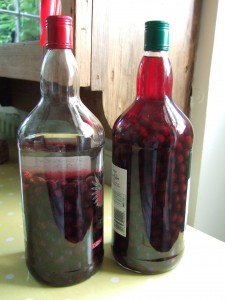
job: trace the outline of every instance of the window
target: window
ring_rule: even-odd
[[[19,42],[31,41],[38,40],[40,36],[39,8],[39,0],[0,0],[0,44]]]
[[[41,65],[43,58],[44,51],[44,47],[41,47],[39,41],[40,36],[39,23],[39,10],[40,0],[0,0],[0,81],[1,77],[19,79],[33,81],[39,81]],[[2,29],[5,27],[6,23],[2,21],[2,15],[6,13],[5,10],[10,10],[16,13],[15,3],[19,3],[20,11],[18,14],[19,16],[28,18],[28,14],[34,16],[33,21],[34,19],[38,23],[37,30],[36,41],[25,41],[19,40],[22,42],[16,43],[12,43],[10,39],[11,37],[11,29],[7,31],[7,35],[10,43],[1,43],[2,35]],[[62,0],[62,14],[67,15],[71,15],[74,19],[75,4],[75,0]],[[26,6],[30,7],[30,9],[25,9],[22,4]],[[33,28],[31,31],[29,25],[28,29],[33,35]],[[24,28],[22,25],[23,19],[22,17],[21,28]],[[21,34],[21,29],[20,30],[20,36]],[[9,17],[9,14],[6,15]],[[15,15],[12,16],[15,18]]]

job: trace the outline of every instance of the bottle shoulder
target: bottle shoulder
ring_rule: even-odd
[[[28,116],[22,124],[18,132],[18,139],[21,141],[29,136],[45,134],[59,134],[60,136],[68,134],[72,134],[80,136],[84,138],[88,138],[93,140],[93,144],[99,145],[104,144],[104,130],[102,125],[98,119],[84,105],[79,99],[73,100],[67,102],[55,103],[46,99],[42,99],[39,103]]]
[[[172,100],[165,98],[167,99],[156,101],[151,101],[140,99],[138,100],[126,111],[117,119],[113,127],[113,137],[115,141],[124,142],[135,143],[142,146],[143,144],[147,146],[151,145],[151,141],[157,142],[158,145],[167,141],[166,145],[170,147],[180,136],[189,136],[190,142],[193,138],[193,131],[192,126],[189,120],[181,111]],[[146,143],[143,141],[149,141]]]

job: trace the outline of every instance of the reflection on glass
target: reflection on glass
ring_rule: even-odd
[[[19,42],[31,41],[38,40],[40,36],[39,8],[39,0],[0,0],[0,44]]]

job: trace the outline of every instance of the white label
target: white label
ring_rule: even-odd
[[[127,212],[127,170],[116,166],[116,165],[112,164],[112,192],[113,204],[114,226],[114,230],[119,234],[125,237],[126,237],[126,226],[127,220],[126,222]]]
[[[84,156],[62,157],[39,157],[25,156],[21,156],[22,169],[26,169],[38,171],[46,171],[50,172],[63,171],[61,172],[78,170],[83,171],[89,171],[91,167],[91,158],[88,156]]]

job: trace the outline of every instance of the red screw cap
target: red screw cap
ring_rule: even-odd
[[[47,34],[46,43],[46,48],[49,49],[72,49],[73,47],[73,39],[72,22],[72,18],[69,16],[55,15],[51,15],[46,18],[46,30]]]

